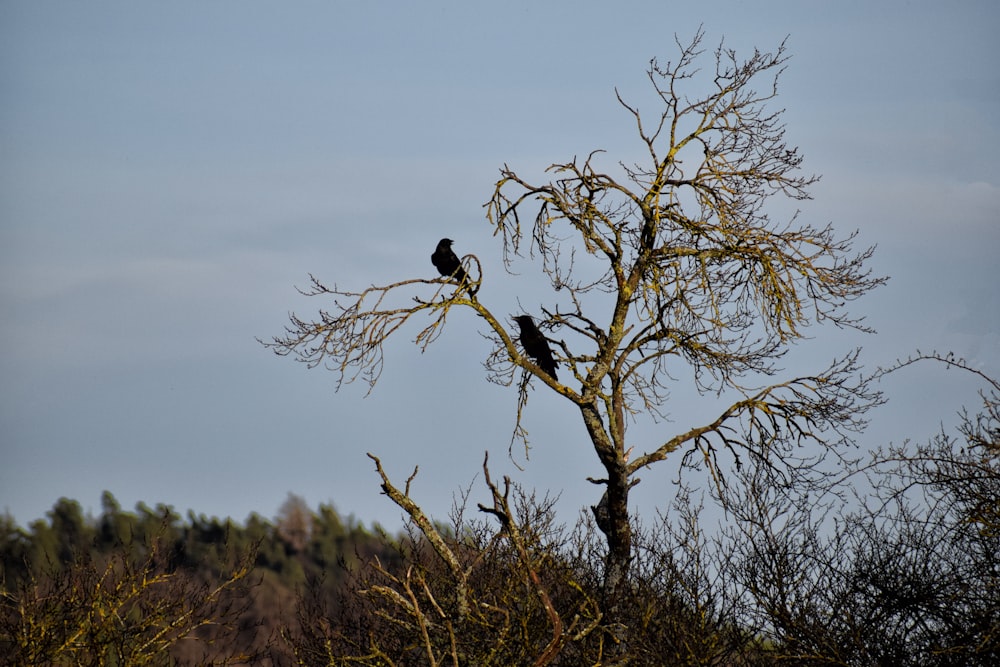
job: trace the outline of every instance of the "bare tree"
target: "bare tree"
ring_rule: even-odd
[[[354,292],[327,287],[314,277],[309,295],[332,297],[334,306],[312,321],[293,315],[286,334],[267,343],[277,354],[291,355],[313,366],[326,363],[344,382],[362,378],[374,387],[383,369],[383,344],[415,315],[427,315],[431,321],[415,335],[418,346],[427,347],[440,333],[452,308],[470,309],[481,319],[494,346],[486,361],[490,380],[510,386],[521,368],[514,436],[525,436],[520,420],[528,401],[528,383],[535,379],[563,397],[577,410],[607,476],[592,481],[605,487],[595,511],[607,544],[601,606],[610,637],[614,642],[633,549],[628,497],[640,470],[669,458],[704,469],[721,491],[730,465],[758,466],[769,482],[780,486],[808,479],[830,452],[837,456],[880,397],[858,373],[857,352],[849,353],[814,374],[782,379],[777,361],[811,324],[822,322],[866,331],[864,324],[847,313],[844,306],[884,282],[865,267],[872,250],[852,251],[854,234],[839,238],[831,227],[773,219],[765,206],[773,195],[804,201],[818,177],[799,174],[802,158],[786,141],[780,110],[771,109],[788,56],[784,43],[772,53],[756,51],[744,61],[722,43],[711,55],[715,69],[701,72],[696,63],[705,57],[700,31],[688,45],[679,42],[676,62],[651,62],[647,75],[660,110],[650,116],[618,95],[618,100],[635,124],[643,155],[638,163],[619,162],[601,171],[602,150],[548,168],[552,180],[536,182],[505,166],[486,208],[508,271],[521,262],[540,262],[553,291],[543,302],[540,329],[547,334],[557,361],[566,369],[557,380],[521,351],[503,321],[468,285],[441,279],[413,279]],[[685,367],[700,394],[725,396],[727,405],[708,423],[631,447],[626,437],[627,426],[643,413],[658,421],[669,412],[670,388]],[[474,257],[465,257],[466,267],[479,269]]]
[[[308,543],[312,533],[313,515],[304,499],[300,496],[290,493],[280,508],[275,523],[277,532],[281,539],[297,553],[302,551]]]

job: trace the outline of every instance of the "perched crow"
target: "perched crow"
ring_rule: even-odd
[[[439,242],[434,252],[431,256],[432,263],[443,276],[454,277],[461,283],[468,287],[470,284],[469,278],[458,257],[451,248],[453,240],[446,238],[442,238]]]
[[[557,363],[554,359],[547,340],[534,323],[531,317],[527,315],[513,317],[520,327],[520,341],[527,355],[533,359],[537,365],[555,380],[557,379],[556,372]]]

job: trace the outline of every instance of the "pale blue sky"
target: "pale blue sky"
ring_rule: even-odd
[[[389,350],[383,380],[367,400],[360,385],[334,393],[335,376],[271,356],[253,340],[280,332],[290,309],[306,314],[320,306],[295,294],[309,272],[347,288],[433,274],[428,255],[442,235],[484,260],[487,279],[481,297],[495,312],[536,311],[546,298],[530,278],[504,275],[482,207],[504,162],[534,177],[544,165],[602,148],[626,162],[642,150],[613,90],[641,100],[648,59],[674,57],[673,35],[688,39],[703,24],[710,49],[722,38],[740,51],[774,49],[786,35],[791,58],[776,105],[785,107],[789,141],[804,152],[806,171],[823,175],[802,219],[861,232],[861,243],[879,245],[872,267],[893,280],[858,306],[879,335],[822,334],[796,351],[791,373],[821,369],[830,357],[862,344],[870,369],[917,349],[953,350],[994,375],[1000,374],[1000,122],[1000,7],[994,2],[502,2],[7,2],[0,3],[0,504],[25,524],[68,495],[96,513],[105,488],[129,508],[140,500],[218,516],[274,515],[289,490],[368,520],[397,525],[399,513],[382,495],[365,451],[376,451],[399,481],[420,464],[414,495],[439,517],[476,475],[487,448],[497,469],[532,487],[560,494],[564,521],[598,493],[584,478],[601,473],[570,405],[536,387],[527,420],[535,448],[522,473],[505,461],[516,395],[486,382],[480,365],[488,349],[472,316],[453,317],[438,344],[421,356],[406,331]],[[892,402],[878,413],[866,443],[926,437],[977,395],[969,379],[926,366],[882,383]],[[669,464],[646,474],[637,499],[651,505],[669,497],[674,468]],[[666,429],[691,427],[711,403],[685,403],[679,395]],[[651,429],[634,431],[638,447],[657,434]]]

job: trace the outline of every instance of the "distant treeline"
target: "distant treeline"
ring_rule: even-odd
[[[306,587],[312,595],[331,600],[336,599],[352,566],[376,557],[387,564],[396,561],[395,539],[377,528],[369,531],[353,518],[345,519],[330,505],[322,504],[313,512],[300,497],[290,495],[274,522],[252,513],[244,523],[189,513],[185,518],[168,506],[139,503],[133,512],[124,511],[113,495],[106,491],[102,496],[102,510],[97,517],[86,515],[77,501],[61,497],[44,518],[21,528],[10,514],[0,516],[0,582],[7,612],[21,605],[18,599],[31,589],[43,617],[46,598],[50,604],[79,602],[89,616],[94,608],[114,603],[95,599],[100,596],[116,594],[109,583],[113,578],[119,588],[128,577],[119,576],[123,568],[141,583],[163,574],[176,586],[197,582],[206,592],[228,580],[241,564],[248,565],[238,585],[227,589],[222,603],[205,615],[226,615],[236,624],[235,643],[249,651],[264,651],[278,659],[283,651],[278,640]],[[169,651],[181,662],[199,662],[204,642],[176,642]],[[0,654],[9,655],[4,646],[16,632],[13,620],[5,614],[0,632]],[[67,630],[47,640],[55,644],[72,640]],[[133,598],[163,595],[154,590],[133,592]],[[192,635],[204,639],[213,623],[207,623]],[[182,599],[186,592],[175,588],[170,595]],[[188,597],[202,595],[195,586]],[[68,614],[63,607],[52,615]],[[93,619],[81,619],[84,626]]]
[[[110,554],[124,547],[138,547],[156,541],[168,548],[167,559],[171,568],[178,567],[222,571],[227,557],[253,548],[256,555],[255,564],[291,590],[320,575],[326,576],[325,585],[336,586],[344,573],[343,564],[384,552],[392,541],[380,528],[370,532],[353,518],[343,519],[332,505],[322,504],[313,512],[299,496],[290,495],[274,522],[253,513],[242,523],[188,512],[186,519],[167,505],[159,504],[152,508],[140,501],[133,512],[124,511],[111,492],[104,491],[101,498],[102,512],[96,517],[86,515],[77,501],[65,498],[59,499],[44,519],[35,520],[23,529],[10,514],[0,517],[0,584],[7,590],[28,575],[37,577],[71,562],[80,555]]]

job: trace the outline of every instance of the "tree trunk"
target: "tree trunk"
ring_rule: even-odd
[[[607,473],[606,488],[604,495],[598,505],[592,508],[599,528],[605,535],[608,546],[601,595],[601,603],[604,619],[607,652],[612,656],[622,655],[626,649],[624,642],[623,604],[628,593],[628,570],[631,559],[632,539],[628,507],[628,494],[630,487],[625,456],[623,451],[622,432],[617,432],[618,438],[612,438],[606,429],[596,405],[586,404],[581,407],[583,417],[593,444]]]
[[[628,571],[631,558],[632,539],[628,508],[628,498],[629,484],[624,465],[617,465],[615,470],[609,470],[607,493],[607,519],[605,532],[608,548],[606,559],[602,595],[602,606],[605,616],[605,625],[609,640],[607,650],[611,656],[620,655],[625,652],[623,619],[625,615],[622,605],[628,594]]]

